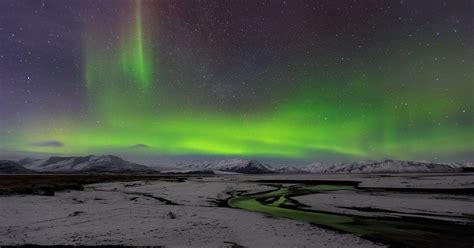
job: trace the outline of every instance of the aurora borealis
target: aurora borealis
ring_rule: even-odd
[[[2,41],[0,47],[0,148],[4,153],[93,154],[114,153],[159,158],[202,157],[235,157],[310,160],[380,159],[385,158],[423,160],[473,160],[474,136],[473,116],[474,94],[474,29],[472,1],[319,1],[213,1],[115,0],[95,1],[47,0],[43,1],[4,1],[0,2]]]

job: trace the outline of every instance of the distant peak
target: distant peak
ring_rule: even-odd
[[[225,159],[217,162],[193,161],[189,163],[183,167],[190,169],[204,169],[220,171],[233,172],[248,174],[273,173],[274,169],[270,166],[262,163],[256,160],[236,158]]]

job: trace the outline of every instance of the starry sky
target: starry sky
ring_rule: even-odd
[[[226,157],[259,158],[269,161],[333,161],[388,158],[409,160],[454,161],[474,159],[474,93],[474,2],[469,0],[396,0],[291,0],[175,1],[169,0],[1,0],[0,5],[0,153],[4,156],[116,154],[137,158],[165,161],[195,158],[221,158]]]

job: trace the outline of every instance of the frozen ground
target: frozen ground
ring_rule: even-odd
[[[366,216],[400,217],[409,216],[468,223],[474,222],[474,195],[457,194],[455,189],[474,188],[474,173],[462,173],[442,174],[438,173],[428,174],[419,174],[382,174],[378,175],[356,174],[304,175],[299,176],[298,180],[350,180],[361,181],[360,188],[382,188],[391,189],[395,188],[422,189],[434,189],[433,193],[422,193],[412,192],[408,193],[392,191],[375,191],[369,190],[324,192],[324,193],[299,196],[292,198],[314,210],[353,215]],[[452,193],[436,193],[436,189],[454,189]],[[281,175],[274,175],[265,179],[287,179]]]
[[[256,175],[249,175],[244,177],[248,180],[283,180],[287,179],[302,180],[352,180],[361,182],[360,187],[401,188],[451,188],[455,189],[460,188],[474,188],[474,173],[409,173],[405,174],[278,174]]]
[[[362,216],[397,217],[418,217],[468,223],[474,222],[474,196],[454,195],[426,194],[419,194],[415,193],[407,194],[400,193],[378,192],[335,191],[333,192],[324,193],[300,196],[292,198],[303,204],[310,206],[309,209],[321,211]]]
[[[197,178],[193,177],[184,182],[147,181],[106,183],[102,184],[88,185],[84,191],[71,191],[59,192],[54,196],[14,195],[0,197],[0,245],[23,244],[57,245],[61,244],[76,245],[159,245],[174,247],[230,247],[236,244],[251,247],[371,247],[380,245],[353,235],[323,229],[307,223],[270,217],[257,213],[217,206],[216,200],[229,198],[228,193],[235,191],[260,192],[274,188],[249,181],[266,179],[339,180],[353,180],[362,181],[361,186],[369,187],[474,188],[474,176],[470,174],[443,175],[428,175],[379,176],[369,175],[265,175],[254,176],[232,175]],[[339,191],[331,193],[308,195],[295,198],[314,209],[323,210],[340,211],[342,207],[373,207],[415,214],[426,211],[444,216],[443,218],[454,219],[467,215],[473,216],[473,197],[463,198],[459,196],[440,199],[433,194],[414,195],[398,194],[376,194]]]

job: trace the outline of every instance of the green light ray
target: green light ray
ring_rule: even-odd
[[[150,88],[152,77],[152,71],[153,65],[151,56],[152,52],[144,37],[143,31],[142,10],[142,1],[135,1],[135,12],[134,27],[130,33],[124,40],[121,47],[121,57],[120,59],[122,67],[122,72],[127,79],[135,82],[140,89],[145,90]]]

